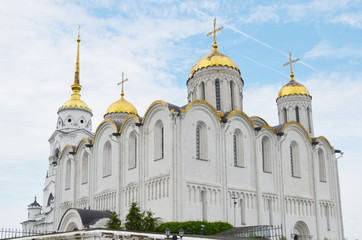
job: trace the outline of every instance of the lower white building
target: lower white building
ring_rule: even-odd
[[[280,126],[270,126],[261,117],[249,117],[243,111],[243,91],[244,81],[237,65],[228,57],[219,52],[215,39],[211,53],[201,58],[192,68],[187,82],[188,92],[188,103],[181,107],[160,100],[151,103],[143,117],[139,116],[135,107],[125,100],[123,89],[121,99],[111,104],[104,116],[103,120],[92,133],[92,111],[80,98],[79,65],[79,45],[80,39],[78,35],[78,53],[72,97],[58,111],[57,127],[49,140],[50,145],[49,168],[44,188],[43,208],[36,202],[28,206],[29,219],[22,223],[24,228],[51,231],[66,231],[85,228],[79,221],[78,210],[101,212],[107,210],[116,212],[124,219],[132,202],[138,202],[142,210],[150,210],[164,221],[187,221],[192,220],[225,221],[237,226],[270,225],[282,225],[284,234],[289,239],[343,239],[343,229],[337,161],[342,152],[334,149],[326,138],[314,136],[311,95],[304,86],[293,79],[293,71],[289,83],[282,87],[276,101]]]

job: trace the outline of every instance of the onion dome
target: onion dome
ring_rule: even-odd
[[[210,53],[198,60],[193,66],[191,70],[189,75],[189,79],[192,78],[195,72],[203,68],[205,68],[213,66],[218,66],[229,67],[239,71],[239,70],[238,66],[234,63],[234,61],[227,56],[221,53],[217,50],[218,46],[216,40],[216,32],[221,30],[224,28],[222,27],[216,29],[216,17],[214,20],[214,30],[207,34],[207,36],[213,35],[213,41],[212,45],[213,49]]]
[[[122,71],[122,80],[118,85],[122,84],[121,99],[117,101],[110,105],[110,107],[108,108],[106,113],[105,116],[109,114],[116,113],[134,114],[137,115],[138,113],[136,108],[130,103],[124,99],[124,95],[123,86],[126,81],[128,81],[128,77],[127,79],[124,79],[124,74]]]
[[[29,207],[41,207],[39,203],[36,201],[36,196],[34,202],[29,205]]]
[[[291,95],[301,95],[310,96],[309,92],[306,87],[292,79],[287,84],[283,86],[279,92],[278,97],[279,98],[280,98]]]
[[[78,32],[78,36],[77,40],[78,44],[77,49],[77,55],[75,73],[74,79],[74,83],[71,87],[71,88],[73,92],[71,96],[71,99],[64,103],[62,107],[59,108],[59,110],[67,109],[72,108],[77,108],[87,110],[91,112],[91,110],[84,101],[81,100],[81,96],[79,93],[81,90],[82,86],[80,85],[79,76],[79,44],[81,40],[80,35]]]
[[[203,57],[198,60],[193,66],[190,72],[189,77],[190,78],[192,78],[195,72],[203,68],[206,68],[212,66],[218,66],[229,67],[239,71],[238,67],[232,59],[225,55],[221,53],[217,50],[217,44],[214,48],[210,53]]]
[[[138,114],[137,110],[132,104],[125,100],[124,96],[124,92],[122,91],[121,95],[121,99],[115,102],[109,106],[105,115],[115,113],[120,113],[133,114],[137,115]]]

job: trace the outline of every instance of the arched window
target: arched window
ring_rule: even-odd
[[[128,142],[128,169],[131,169],[136,168],[137,156],[137,138],[135,133],[133,132],[132,132],[129,137]]]
[[[300,121],[299,114],[299,109],[297,106],[295,109],[296,119],[296,120],[299,124]]]
[[[217,111],[220,111],[221,109],[220,94],[220,84],[218,80],[215,83],[216,99],[216,105]]]
[[[51,192],[48,198],[47,205],[47,207],[51,205],[51,204],[54,199],[54,197],[52,193]]]
[[[201,99],[204,100],[205,100],[205,86],[204,82],[201,82]]]
[[[291,172],[293,177],[297,177],[299,178],[301,177],[300,162],[300,158],[298,146],[296,142],[292,142],[290,146],[290,154],[291,168]]]
[[[231,102],[231,110],[234,110],[235,106],[234,108],[234,84],[231,80],[230,83],[230,96],[231,100],[230,98]]]
[[[108,141],[104,144],[103,151],[103,177],[106,177],[111,175],[112,165],[112,147],[110,141]]]
[[[269,138],[268,137],[264,137],[262,140],[262,155],[263,171],[269,173],[273,172],[272,171],[271,156],[271,143]]]
[[[284,122],[282,123],[287,123],[287,109],[285,108],[283,108],[282,115],[283,113],[283,118]]]
[[[308,124],[308,128],[310,134],[312,132],[311,119],[311,110],[308,106],[307,111]]]
[[[238,129],[234,132],[233,139],[233,144],[234,162],[234,166],[237,167],[244,167],[243,147],[243,137],[242,132]]]
[[[326,166],[325,157],[324,153],[322,149],[319,149],[318,153],[319,167],[319,174],[320,180],[321,182],[325,182],[327,181],[326,170]]]
[[[84,152],[82,159],[82,170],[81,174],[82,179],[81,183],[84,184],[88,182],[88,162],[89,154],[86,152]]]
[[[157,121],[154,127],[154,158],[155,160],[162,159],[164,156],[164,129],[162,121],[158,120],[160,121]]]
[[[206,160],[207,158],[207,129],[206,125],[202,122],[198,122],[196,128],[196,159],[201,159]]]
[[[65,176],[65,190],[66,190],[70,189],[71,183],[71,161],[69,158],[66,163]]]

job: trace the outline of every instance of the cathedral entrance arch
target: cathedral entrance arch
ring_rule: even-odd
[[[311,237],[309,229],[305,222],[301,221],[298,221],[294,226],[291,236],[293,240],[309,240],[313,238]]]

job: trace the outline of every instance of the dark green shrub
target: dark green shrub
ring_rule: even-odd
[[[207,235],[213,235],[230,229],[234,227],[231,224],[223,222],[217,222],[195,221],[189,221],[187,222],[168,222],[160,224],[155,230],[157,232],[164,233],[167,227],[170,228],[171,233],[178,233],[180,228],[184,228],[183,229],[187,235],[188,231],[189,226],[190,228],[190,234],[194,234],[197,235],[201,234],[201,225],[204,225],[204,234]]]
[[[117,212],[111,212],[111,218],[107,223],[106,225],[108,229],[112,229],[117,230],[121,229],[121,221],[116,213]]]

